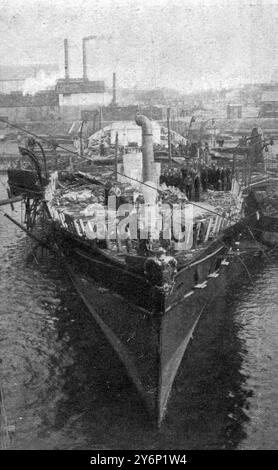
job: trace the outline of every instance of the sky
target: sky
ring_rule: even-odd
[[[175,88],[183,92],[189,92],[212,88],[238,86],[247,83],[255,83],[269,80],[278,66],[278,0],[93,0],[1,0],[0,9],[0,24],[1,64],[9,65],[43,63],[59,63],[62,75],[64,71],[64,57],[63,42],[66,37],[69,42],[70,76],[75,77],[82,76],[82,37],[90,35],[99,36],[87,44],[88,66],[88,74],[91,79],[105,79],[107,86],[111,85],[113,72],[116,72],[119,86],[145,88],[164,87]]]

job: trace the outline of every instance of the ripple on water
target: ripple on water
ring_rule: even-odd
[[[243,298],[237,310],[236,320],[239,326],[239,336],[245,344],[245,354],[243,358],[242,370],[246,377],[246,387],[253,391],[253,395],[249,399],[248,416],[249,420],[246,429],[247,437],[241,444],[240,448],[278,448],[277,426],[278,412],[278,376],[277,372],[278,358],[278,345],[277,341],[278,331],[278,319],[277,314],[278,292],[277,288],[278,270],[278,258],[273,258],[271,265],[267,264],[264,270],[257,279],[253,287],[246,298]]]

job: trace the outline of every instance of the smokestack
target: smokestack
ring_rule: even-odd
[[[147,117],[143,115],[137,114],[135,118],[135,121],[137,125],[142,127],[142,143],[143,165],[143,182],[154,181],[153,178],[154,155],[153,150],[153,143],[152,126],[151,122]]]
[[[64,62],[65,70],[65,79],[68,80],[69,80],[69,64],[68,47],[68,40],[66,39],[64,39],[64,54],[65,64]]]
[[[86,44],[87,38],[83,38],[82,40],[82,44],[83,62],[83,81],[87,81],[88,80],[87,73],[87,65],[86,48]]]
[[[83,63],[83,81],[88,81],[87,70],[87,60],[86,43],[87,41],[99,39],[99,40],[107,38],[105,36],[101,35],[100,36],[90,35],[91,36],[83,37],[82,42]]]
[[[116,105],[116,74],[114,71],[113,76],[113,95],[112,104],[115,105]]]

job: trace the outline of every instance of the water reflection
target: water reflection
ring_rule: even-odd
[[[250,289],[249,281],[243,285],[242,278],[233,288],[220,296],[206,309],[179,371],[170,402],[167,417],[159,432],[155,429],[144,412],[141,401],[126,376],[125,371],[77,296],[67,288],[61,295],[62,302],[59,309],[57,328],[59,339],[66,337],[72,361],[64,370],[63,397],[57,402],[54,428],[60,429],[73,419],[78,429],[78,437],[82,436],[81,448],[192,448],[236,448],[246,435],[245,424],[248,420],[246,412],[248,408],[248,398],[253,394],[246,386],[246,377],[242,370],[243,358],[245,354],[245,341],[241,339],[239,334],[240,326],[235,320],[236,307],[239,301],[238,294],[241,288]]]

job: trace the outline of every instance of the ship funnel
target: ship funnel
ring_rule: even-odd
[[[143,182],[148,182],[154,181],[153,169],[154,165],[153,141],[152,126],[151,122],[146,116],[137,114],[135,118],[135,121],[137,125],[142,127],[142,143],[143,165]]]
[[[64,39],[64,59],[65,75],[65,79],[68,80],[69,80],[69,61],[68,44],[68,40],[66,39]]]
[[[82,38],[82,44],[83,64],[83,81],[88,81],[87,68],[87,56],[86,43],[91,40],[103,40],[108,39],[109,41],[111,37],[108,37],[104,35],[97,35],[99,36],[94,35],[90,35]]]

